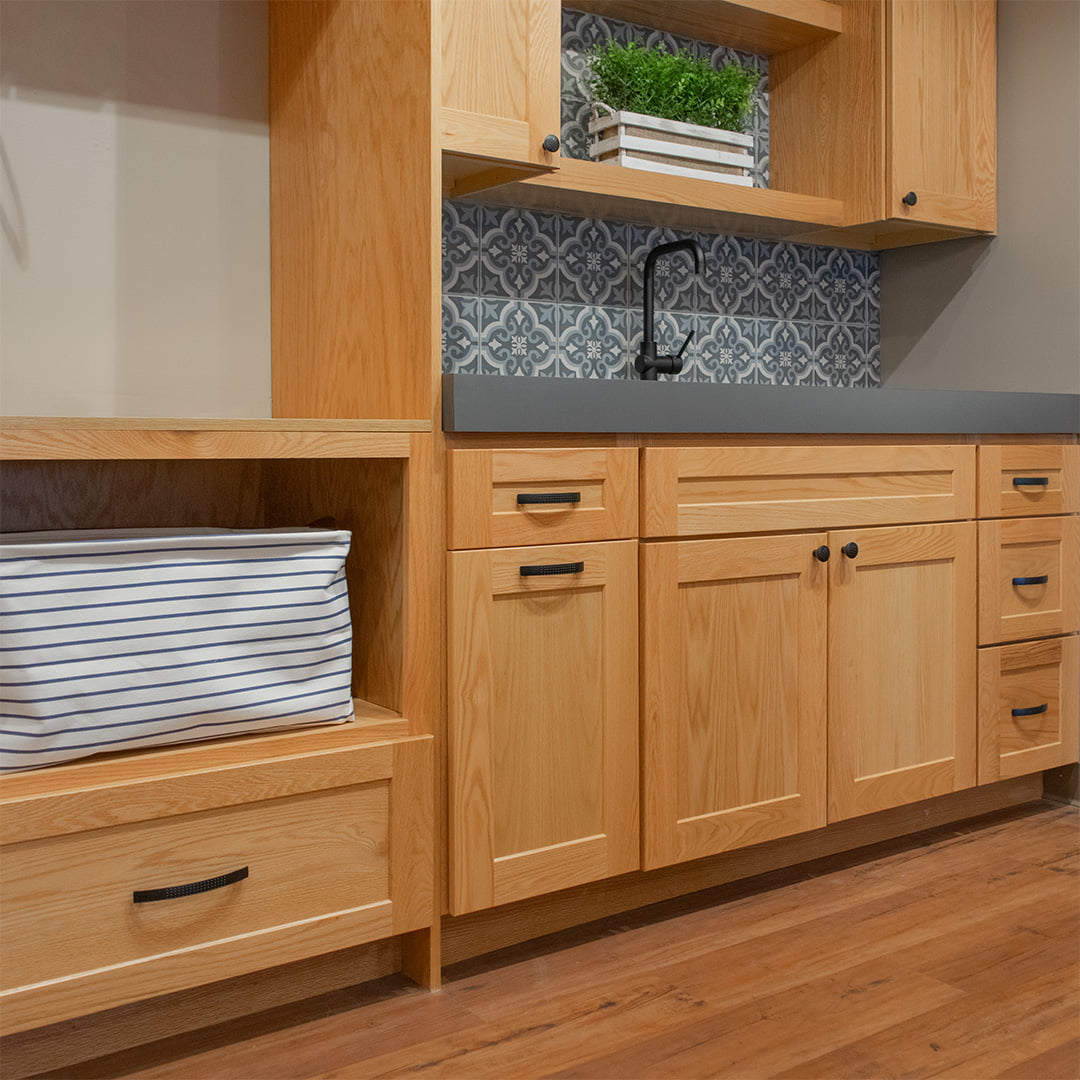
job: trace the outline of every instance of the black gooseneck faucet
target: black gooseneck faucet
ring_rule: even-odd
[[[658,245],[652,249],[646,257],[643,276],[643,339],[641,348],[635,362],[635,369],[643,380],[656,381],[659,374],[677,374],[682,371],[684,353],[693,336],[693,330],[689,333],[676,354],[672,355],[658,355],[654,326],[654,286],[655,264],[658,258],[677,251],[686,251],[693,255],[695,272],[701,274],[704,256],[700,245],[695,239],[684,239]]]

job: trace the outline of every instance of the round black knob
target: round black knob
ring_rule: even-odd
[[[913,206],[917,205],[918,197],[915,191],[910,191],[901,198],[903,203],[908,206]]]
[[[859,552],[858,544],[854,542],[850,542],[842,546],[841,551],[844,556],[850,559],[856,558]]]
[[[826,545],[821,545],[813,551],[814,558],[821,562],[826,562],[829,560],[831,553],[830,548]]]
[[[544,139],[542,143],[542,148],[549,153],[553,153],[559,150],[561,145],[559,137],[553,134],[549,134]]]

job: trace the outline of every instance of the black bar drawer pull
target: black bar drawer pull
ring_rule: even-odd
[[[1012,481],[1014,486],[1048,486],[1049,482],[1049,477],[1014,477]]]
[[[1044,713],[1048,711],[1048,704],[1045,703],[1039,706],[1024,708],[1013,708],[1010,714],[1014,717],[1019,717],[1035,715]]]
[[[575,504],[581,501],[581,492],[560,492],[558,493],[519,493],[516,500],[518,505],[557,504]]]
[[[249,877],[249,867],[245,866],[226,874],[200,881],[177,886],[155,889],[134,891],[132,897],[133,903],[141,903],[175,899],[210,891],[239,882]]]
[[[583,572],[585,568],[584,561],[571,563],[542,565],[525,565],[519,567],[520,576],[524,577],[557,575],[578,574]]]
[[[1012,577],[1012,586],[1039,585],[1048,583],[1049,575],[1039,575],[1041,576],[1019,577]]]

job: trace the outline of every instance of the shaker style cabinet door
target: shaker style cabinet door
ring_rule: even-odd
[[[445,151],[504,163],[534,165],[547,172],[559,166],[560,102],[560,5],[558,0],[441,0],[436,4],[442,43],[442,107],[440,117],[441,148]]]
[[[637,542],[623,541],[455,552],[449,555],[449,699],[451,912],[457,915],[629,871],[638,868]]]
[[[837,821],[970,787],[976,783],[976,542],[974,522],[830,532],[829,693],[829,821]]]
[[[889,112],[886,170],[886,217],[990,232],[996,229],[996,4],[990,0],[888,0],[887,15],[888,94]]]
[[[642,545],[643,866],[649,869],[824,826],[826,806],[826,655],[827,565],[813,554],[824,555],[825,533],[804,535],[668,542]]]

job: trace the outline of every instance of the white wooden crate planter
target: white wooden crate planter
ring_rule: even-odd
[[[753,138],[749,135],[630,112],[613,110],[596,103],[589,126],[593,141],[588,152],[593,159],[632,168],[746,186],[753,186],[751,172],[754,162],[752,152]]]

